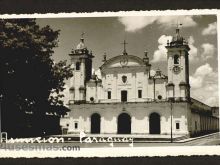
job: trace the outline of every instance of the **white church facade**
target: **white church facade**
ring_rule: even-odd
[[[122,54],[109,59],[104,55],[103,63],[100,67],[101,77],[97,77],[92,71],[92,61],[94,57],[92,53],[86,48],[83,37],[74,50],[70,54],[73,71],[73,76],[70,80],[70,94],[69,105],[70,111],[67,116],[62,118],[60,122],[64,134],[79,134],[81,130],[88,134],[116,135],[119,134],[143,135],[156,134],[167,135],[171,134],[178,135],[189,136],[198,134],[218,131],[218,124],[219,120],[217,116],[212,115],[212,107],[204,104],[190,97],[189,68],[189,53],[190,48],[185,40],[180,34],[180,30],[177,28],[172,40],[167,42],[167,77],[158,69],[155,74],[151,75],[151,66],[147,52],[143,52],[143,58],[133,55],[128,54],[125,47],[126,43],[124,40],[124,50]]]

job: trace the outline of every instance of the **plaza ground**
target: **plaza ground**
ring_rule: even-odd
[[[133,147],[137,147],[160,146],[201,146],[206,145],[204,146],[216,145],[220,145],[220,132],[216,132],[218,133],[215,133],[203,136],[192,138],[190,138],[178,141],[172,143],[169,141],[157,141],[139,142],[135,142],[133,143]],[[110,144],[111,143],[89,143],[91,144],[86,143],[72,142],[67,144],[83,147],[111,147]],[[127,147],[131,144],[129,143],[114,143],[114,147]]]
[[[192,138],[190,138],[178,141],[174,141],[172,144],[170,141],[160,141],[136,142],[133,143],[133,147],[157,147],[176,146],[212,146],[216,145],[219,146],[220,144],[220,132],[216,132],[218,133],[215,133],[203,136]],[[43,146],[41,145],[47,146],[51,146],[56,145],[56,147],[60,147],[60,148],[64,146],[72,147],[76,146],[80,148],[99,148],[118,147],[131,147],[131,143],[129,142],[125,143],[121,143],[117,142],[118,143],[113,143],[113,147],[110,143],[85,143],[65,141],[64,143],[31,143],[32,146]],[[10,148],[10,145],[15,145],[16,143],[12,144],[13,143],[7,143],[7,148]],[[24,144],[29,145],[26,143],[17,143],[18,145]]]

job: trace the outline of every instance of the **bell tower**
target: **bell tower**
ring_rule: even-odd
[[[85,102],[86,100],[86,82],[91,79],[92,71],[92,58],[94,57],[91,51],[90,53],[85,45],[83,36],[84,34],[83,32],[81,36],[80,42],[76,47],[76,49],[73,49],[69,55],[70,55],[71,61],[71,66],[73,70],[73,76],[70,80],[70,98],[69,102],[70,104],[77,103]]]
[[[167,90],[167,94],[168,98],[175,98],[175,100],[187,100],[190,98],[190,94],[189,73],[189,53],[188,53],[190,49],[187,42],[185,40],[180,34],[180,30],[177,26],[175,35],[173,37],[171,42],[168,41],[166,46],[167,52],[168,77]]]

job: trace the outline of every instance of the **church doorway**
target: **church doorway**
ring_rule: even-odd
[[[123,102],[127,102],[127,91],[126,90],[122,90],[121,93],[121,101]]]
[[[127,113],[123,113],[119,115],[118,118],[118,134],[130,134],[131,132],[131,119],[130,115],[127,114]]]
[[[93,115],[92,113],[91,120],[91,133],[94,134],[99,134],[100,132],[100,128],[101,116],[99,114],[95,113]]]
[[[150,116],[149,124],[150,134],[160,134],[160,115],[157,113],[152,113]]]

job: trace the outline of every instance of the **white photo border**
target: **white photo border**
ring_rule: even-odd
[[[82,158],[91,157],[144,157],[149,156],[147,157],[162,156],[162,157],[169,156],[183,156],[206,155],[211,156],[216,155],[220,155],[220,146],[163,146],[161,147],[116,147],[100,148],[102,147],[96,148],[80,148],[80,151],[34,151],[11,151],[0,149],[0,158],[20,158],[18,157],[27,158],[46,158],[51,157],[49,158],[66,157],[84,157]],[[217,29],[220,29],[220,10],[216,9],[194,9],[192,10],[167,10],[161,11],[157,10],[145,11],[130,11],[108,12],[103,12],[81,13],[62,13],[32,14],[6,14],[0,15],[0,19],[19,18],[60,18],[83,17],[107,17],[130,16],[157,16],[192,15],[217,15]],[[217,31],[218,49],[218,54],[220,51],[220,44],[219,40],[220,38],[220,33]],[[219,72],[220,68],[219,61],[218,59],[218,84],[220,87],[220,79]]]

